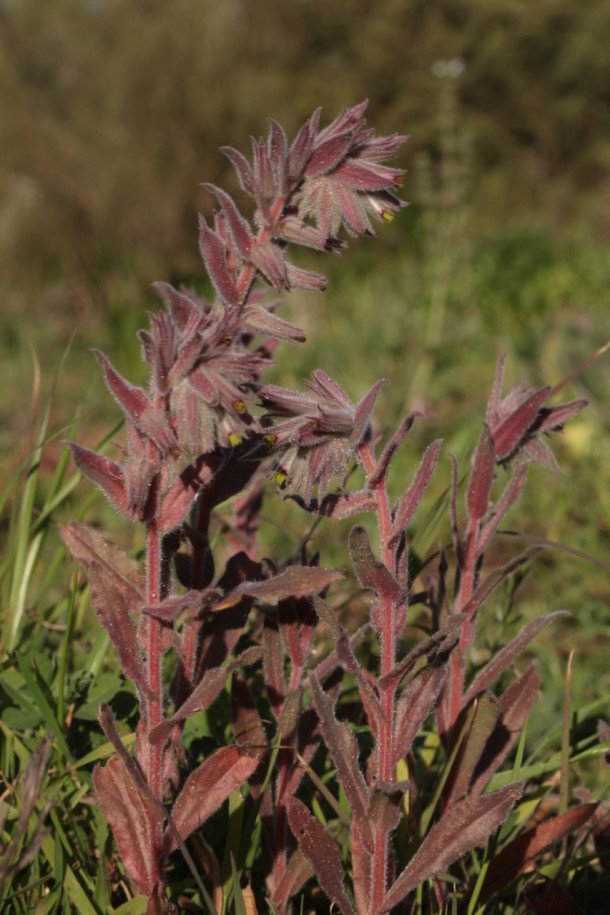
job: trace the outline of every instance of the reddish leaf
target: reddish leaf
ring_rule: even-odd
[[[97,616],[101,624],[108,633],[111,641],[117,651],[123,672],[127,678],[137,685],[144,692],[148,692],[147,678],[138,640],[136,623],[130,614],[128,604],[121,591],[116,587],[112,575],[96,563],[92,563],[89,572],[92,600]]]
[[[117,510],[131,520],[138,520],[130,510],[128,502],[123,469],[115,462],[73,442],[69,442],[68,446],[71,450],[74,461],[80,472],[101,489],[108,497]]]
[[[472,773],[469,791],[471,795],[481,794],[492,776],[499,768],[519,737],[524,726],[538,691],[541,679],[531,664],[524,673],[507,688],[500,698],[499,703],[500,712],[496,726],[488,741],[478,762]]]
[[[368,805],[368,788],[358,765],[358,745],[353,734],[345,724],[338,722],[334,714],[332,701],[325,694],[315,674],[310,673],[309,678],[313,694],[314,704],[320,718],[322,734],[336,768],[338,778],[354,816],[365,818]]]
[[[310,158],[318,127],[320,114],[322,109],[318,108],[304,125],[300,129],[296,137],[291,146],[288,157],[288,177],[294,180],[299,180]]]
[[[319,820],[309,814],[307,807],[300,801],[292,797],[287,800],[287,809],[290,826],[298,841],[301,852],[312,866],[317,879],[326,894],[344,915],[353,915],[353,910],[344,888],[344,873],[341,853],[336,843]]]
[[[326,288],[327,280],[325,276],[317,273],[300,268],[286,261],[286,272],[288,284],[288,288],[292,290],[297,289],[301,289],[313,292],[322,292]]]
[[[369,427],[369,420],[378,394],[381,387],[389,382],[383,379],[376,382],[364,396],[360,399],[356,405],[353,428],[350,438],[355,445],[359,444],[363,439]],[[370,481],[368,485],[372,488]]]
[[[226,155],[235,167],[241,188],[258,202],[260,195],[260,190],[250,166],[242,153],[231,147],[227,146],[222,146],[219,150]]]
[[[291,596],[296,597],[317,593],[343,577],[342,572],[329,569],[305,566],[289,566],[285,571],[271,578],[262,581],[244,582],[232,590],[218,603],[210,609],[217,611],[233,606],[246,595],[274,604],[283,599]]]
[[[550,386],[546,386],[533,394],[525,400],[493,430],[492,439],[496,461],[501,462],[508,459],[518,447],[535,421],[542,403],[549,397],[551,390]]]
[[[253,239],[249,224],[240,213],[231,197],[221,189],[210,183],[204,183],[203,187],[215,194],[222,207],[224,216],[236,248],[240,255],[244,260],[248,259],[252,245]]]
[[[336,166],[346,154],[352,142],[352,132],[340,135],[332,135],[317,145],[309,162],[305,170],[305,174],[310,179],[326,173]]]
[[[535,915],[586,915],[583,909],[572,900],[557,883],[555,879],[544,877],[540,879],[531,880],[523,886],[523,896],[527,904]]]
[[[400,500],[394,513],[392,529],[392,536],[388,544],[389,548],[393,548],[401,537],[403,532],[409,523],[425,492],[437,463],[438,457],[443,441],[438,439],[428,447],[411,484]]]
[[[418,410],[407,415],[403,420],[395,433],[385,446],[381,456],[372,474],[368,480],[369,487],[374,488],[379,481],[386,478],[388,469],[396,451],[410,430],[416,417],[423,416]]]
[[[534,869],[540,856],[548,847],[579,829],[594,813],[597,805],[593,803],[579,806],[556,816],[520,834],[503,848],[490,863],[479,897],[482,902],[496,893],[520,874]]]
[[[389,687],[396,689],[404,679],[413,669],[418,660],[426,655],[430,663],[443,663],[457,644],[463,624],[466,618],[463,614],[453,614],[448,619],[444,626],[427,639],[414,647],[389,673],[381,677],[378,685],[382,689]]]
[[[109,575],[116,589],[120,591],[127,603],[129,611],[134,614],[138,613],[144,601],[145,585],[145,572],[141,565],[111,540],[95,529],[82,523],[71,522],[61,530],[62,539],[76,561],[85,567],[88,571],[94,562]]]
[[[185,516],[203,484],[211,479],[212,471],[206,460],[206,455],[202,455],[186,467],[161,498],[157,521],[158,528],[161,533],[167,533],[173,530],[183,521]]]
[[[526,480],[528,464],[523,462],[516,467],[509,484],[505,488],[500,498],[495,505],[491,514],[478,534],[476,544],[476,553],[480,556],[484,553],[497,529],[499,523],[507,512],[515,503],[523,490]]]
[[[221,748],[199,766],[187,779],[172,809],[172,817],[174,825],[183,840],[203,824],[234,791],[247,781],[258,765],[263,749],[259,748],[251,750],[250,756],[235,746]],[[168,854],[176,848],[178,844],[174,831],[168,828],[165,833],[163,845],[164,854]]]
[[[467,511],[471,522],[478,522],[486,515],[489,509],[490,493],[495,471],[495,457],[489,430],[485,427],[474,456],[472,470],[466,498]]]
[[[420,727],[437,701],[446,678],[447,672],[447,664],[428,664],[407,684],[398,701],[393,735],[391,763],[394,765],[406,755]]]
[[[160,825],[164,817],[163,810],[152,804],[145,791],[135,783],[130,773],[119,757],[113,755],[105,767],[96,766],[93,773],[93,783],[99,803],[111,826],[129,879],[133,880],[145,894],[150,895],[162,873],[162,855],[151,849],[150,837],[152,829]]]
[[[499,716],[499,702],[490,692],[482,692],[462,717],[457,726],[462,740],[447,781],[444,793],[445,807],[452,807],[467,794],[474,770],[493,732]]]
[[[480,692],[490,686],[495,679],[503,673],[538,633],[552,620],[571,615],[566,611],[557,611],[535,619],[524,627],[515,639],[501,649],[490,661],[477,676],[464,695],[462,704],[463,708]]]
[[[257,333],[267,335],[279,340],[285,340],[295,342],[304,342],[306,338],[305,332],[291,323],[280,318],[267,309],[255,304],[251,304],[244,307],[242,313],[244,324]]]
[[[227,267],[226,250],[223,242],[219,236],[207,226],[205,219],[201,215],[200,220],[200,243],[201,253],[207,268],[208,274],[218,294],[225,304],[235,306],[239,305],[239,296],[232,277]]]
[[[519,782],[473,800],[467,800],[457,805],[432,827],[424,841],[407,866],[397,878],[385,897],[379,915],[388,912],[419,884],[442,871],[472,848],[483,845],[494,831],[505,821],[514,805],[521,796],[525,782]]]
[[[403,590],[389,569],[379,560],[374,555],[366,529],[360,525],[356,525],[350,532],[348,546],[353,565],[359,581],[363,588],[371,589],[382,598],[395,602],[399,601],[404,598]]]
[[[268,282],[272,286],[278,291],[289,289],[288,279],[282,250],[274,243],[269,241],[265,242],[255,242],[250,253],[249,260],[259,271]]]

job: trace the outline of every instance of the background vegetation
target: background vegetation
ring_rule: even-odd
[[[216,147],[228,143],[248,152],[247,136],[266,132],[266,117],[275,116],[291,134],[318,104],[325,120],[368,96],[370,118],[380,133],[398,131],[412,135],[398,163],[409,169],[404,196],[413,203],[373,245],[354,244],[347,263],[324,264],[331,281],[325,297],[293,296],[288,317],[309,331],[309,345],[291,357],[292,374],[280,380],[296,384],[316,364],[338,379],[356,400],[380,376],[393,380],[382,398],[389,421],[406,404],[427,412],[402,460],[407,474],[416,467],[418,448],[442,433],[449,449],[462,456],[479,436],[478,420],[499,353],[506,351],[509,380],[555,384],[610,338],[610,58],[607,53],[610,7],[605,1],[526,0],[192,0],[1,0],[0,5],[0,478],[7,483],[32,450],[58,366],[48,430],[56,436],[45,449],[31,498],[32,524],[38,524],[63,472],[61,438],[74,436],[93,448],[115,423],[117,415],[87,348],[96,343],[128,377],[136,378],[139,350],[134,333],[157,303],[149,284],[157,279],[202,286],[203,272],[196,244],[196,210],[211,211],[212,201],[199,183],[212,180],[233,191],[236,179]],[[608,358],[589,368],[568,390],[569,397],[588,396],[592,406],[571,427],[557,453],[568,480],[541,474],[518,518],[519,528],[606,560],[610,540]],[[583,559],[553,551],[522,582],[522,612],[528,616],[566,607],[574,617],[537,640],[544,691],[531,727],[561,706],[567,655],[576,648],[572,687],[581,705],[610,693],[608,664],[608,571]],[[61,644],[71,565],[59,551],[55,524],[79,514],[113,523],[103,500],[88,501],[90,487],[82,485],[63,498],[31,570],[23,598],[33,646]],[[7,558],[14,551],[16,518],[29,484],[23,476],[15,485],[21,500],[6,504],[1,527]],[[88,609],[82,608],[73,634],[86,652],[95,636]],[[292,514],[283,530],[270,536],[275,549],[286,551],[285,536],[301,536]],[[490,642],[504,624],[488,609]],[[79,432],[65,431],[79,409]]]

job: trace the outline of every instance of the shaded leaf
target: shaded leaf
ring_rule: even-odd
[[[399,501],[394,513],[392,529],[392,535],[388,544],[388,548],[393,548],[401,537],[403,532],[408,525],[424,494],[437,463],[438,457],[443,441],[438,439],[427,448],[412,483]]]
[[[480,901],[485,900],[507,885],[518,875],[528,870],[533,870],[541,853],[551,845],[578,830],[595,812],[596,804],[585,804],[558,815],[523,832],[501,849],[490,863],[480,894]]]
[[[344,873],[341,853],[336,843],[319,820],[309,814],[307,807],[297,799],[291,796],[286,804],[290,826],[298,841],[301,852],[310,863],[322,888],[331,901],[346,915],[354,914],[343,885]]]
[[[336,719],[331,701],[324,692],[315,674],[310,673],[309,680],[312,688],[314,703],[320,719],[323,738],[337,771],[337,776],[345,794],[353,815],[365,818],[368,804],[368,788],[358,765],[358,746],[354,736],[347,726]]]
[[[429,663],[411,680],[406,685],[397,703],[396,716],[393,735],[391,764],[395,765],[406,755],[419,729],[438,699],[447,675],[447,664],[433,664]]]
[[[451,864],[472,848],[483,845],[494,831],[505,821],[514,805],[521,796],[525,783],[519,782],[475,799],[463,801],[447,813],[433,826],[408,865],[397,878],[385,897],[379,915],[388,912],[416,887],[425,880],[445,870]]]
[[[490,434],[488,428],[485,426],[473,459],[473,464],[466,499],[467,511],[471,522],[478,522],[486,515],[489,509],[490,494],[495,470],[495,457]]]
[[[416,417],[423,415],[418,411],[414,411],[406,416],[403,420],[395,433],[385,446],[381,456],[368,480],[368,485],[373,489],[377,483],[386,477],[391,462],[397,449],[410,430]]]
[[[357,525],[350,531],[348,545],[351,559],[359,581],[363,588],[372,589],[377,595],[393,602],[399,601],[404,597],[403,590],[389,569],[379,560],[374,555],[366,529],[360,525]]]
[[[262,581],[244,582],[232,590],[218,603],[210,609],[217,611],[233,606],[245,595],[274,604],[278,601],[291,596],[297,597],[315,593],[321,591],[332,583],[344,577],[340,571],[322,568],[303,566],[289,566],[285,571],[273,577]]]
[[[552,620],[571,615],[566,611],[557,611],[535,619],[524,627],[515,639],[501,649],[490,661],[477,676],[464,695],[462,702],[462,707],[466,706],[478,693],[490,686],[495,679],[503,673],[538,633]]]
[[[220,748],[193,772],[188,777],[172,808],[172,816],[173,822],[182,839],[186,839],[193,831],[201,826],[235,790],[241,786],[253,773],[258,765],[263,748],[252,749],[250,756],[235,746]],[[167,829],[164,836],[163,848],[164,854],[168,854],[176,848],[178,843],[173,831]]]
[[[71,522],[61,530],[62,539],[76,561],[89,570],[93,562],[103,569],[111,579],[116,589],[120,591],[126,601],[130,612],[136,615],[144,601],[145,585],[145,572],[141,565],[114,542],[95,529],[83,523]]]

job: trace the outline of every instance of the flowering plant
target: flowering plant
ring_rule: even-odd
[[[216,294],[213,301],[162,283],[157,287],[165,307],[138,336],[151,377],[147,389],[133,386],[97,351],[107,385],[124,413],[127,438],[116,461],[71,443],[74,460],[123,516],[145,528],[145,561],[142,565],[93,528],[72,522],[62,533],[70,551],[88,571],[95,611],[116,649],[124,673],[137,688],[140,712],[133,757],[125,748],[111,708],[102,703],[98,720],[117,754],[92,777],[99,802],[110,823],[128,879],[148,898],[147,913],[171,911],[166,860],[178,847],[188,858],[187,839],[204,849],[210,881],[199,888],[201,903],[220,914],[229,903],[216,852],[204,841],[203,825],[231,795],[250,800],[262,833],[262,857],[253,864],[273,912],[290,913],[297,894],[311,875],[340,912],[370,915],[409,910],[405,899],[427,880],[440,907],[448,892],[440,874],[469,849],[484,843],[507,818],[525,788],[521,781],[484,793],[526,722],[540,679],[531,666],[496,697],[490,687],[553,614],[531,623],[469,683],[467,661],[479,607],[494,588],[533,553],[529,551],[488,573],[483,558],[499,523],[524,488],[529,461],[554,462],[542,439],[583,409],[584,400],[546,408],[550,388],[530,392],[523,384],[501,400],[501,358],[466,495],[467,523],[462,533],[457,505],[458,471],[454,460],[451,518],[456,570],[451,588],[445,549],[418,600],[430,609],[428,637],[407,651],[402,638],[414,598],[406,532],[437,465],[442,442],[430,444],[412,481],[393,505],[386,489],[390,467],[417,414],[406,415],[379,454],[370,418],[383,380],[356,403],[319,368],[301,393],[261,382],[279,341],[304,342],[304,332],[281,317],[266,291],[324,290],[324,276],[292,265],[286,254],[295,243],[338,255],[346,244],[338,236],[342,225],[350,236],[374,235],[372,220],[387,221],[405,204],[395,195],[404,171],[382,164],[396,153],[404,137],[377,138],[365,124],[363,102],[320,130],[318,109],[291,142],[273,119],[267,139],[252,139],[253,164],[234,148],[224,148],[256,210],[249,221],[225,191],[207,184],[219,203],[211,224],[200,218],[200,250]],[[370,595],[368,623],[354,635],[333,605],[331,587],[344,573],[324,567],[305,548],[285,564],[262,559],[258,527],[265,484],[271,476],[307,512],[334,520],[369,514],[378,532],[375,546],[362,523],[352,527],[347,547],[358,583]],[[431,711],[447,758],[445,777],[427,807],[421,808],[412,744]],[[229,689],[233,739],[199,760],[183,736],[188,720],[211,707]],[[214,511],[224,503],[233,512],[223,531],[229,554],[224,558],[212,535]],[[361,715],[352,719],[340,694],[344,673],[357,685]],[[358,646],[365,637],[378,646],[379,668],[368,671],[359,659]],[[332,634],[333,648],[319,661],[313,647],[318,621]],[[337,780],[329,786],[312,763],[321,746]],[[356,465],[364,478],[360,490],[345,490],[346,473]],[[500,466],[512,473],[500,497],[491,493]],[[359,744],[354,723],[366,725],[367,741]],[[406,827],[410,838],[400,848],[392,839]],[[261,665],[266,699],[256,692]],[[475,888],[481,899],[490,888],[484,882]],[[461,894],[466,902],[476,890],[467,885]],[[568,827],[558,823],[553,837],[564,835]],[[513,863],[505,881],[520,871]],[[315,815],[327,804],[330,816]]]

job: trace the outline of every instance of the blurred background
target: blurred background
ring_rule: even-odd
[[[461,458],[476,441],[497,357],[507,351],[507,383],[556,384],[610,338],[610,3],[595,0],[278,0],[0,0],[0,474],[11,474],[32,443],[37,414],[62,363],[54,391],[52,430],[59,430],[81,409],[80,441],[93,447],[116,420],[116,409],[104,389],[88,347],[97,345],[134,381],[144,379],[135,332],[158,303],[149,285],[156,279],[208,288],[197,246],[197,210],[210,213],[214,202],[199,184],[210,180],[234,192],[247,211],[228,161],[217,151],[223,143],[249,152],[249,135],[265,134],[269,115],[281,122],[290,137],[318,105],[324,122],[368,97],[368,118],[378,132],[411,135],[395,164],[408,169],[404,195],[412,204],[374,240],[358,240],[340,260],[305,254],[300,262],[330,276],[325,296],[292,296],[283,314],[307,330],[310,342],[301,350],[292,350],[278,378],[296,384],[319,363],[357,399],[380,375],[393,380],[380,399],[381,422],[391,426],[406,407],[426,411],[403,467],[412,474],[419,448],[440,434]],[[609,543],[609,361],[602,358],[565,391],[560,399],[588,396],[592,408],[567,431],[557,453],[567,479],[535,469],[520,520],[523,528],[605,558]],[[576,615],[560,640],[560,662],[574,644],[584,658],[581,688],[593,694],[606,677],[608,571],[554,552],[542,561],[531,588],[531,613],[566,607]],[[44,454],[52,470],[57,443]]]

